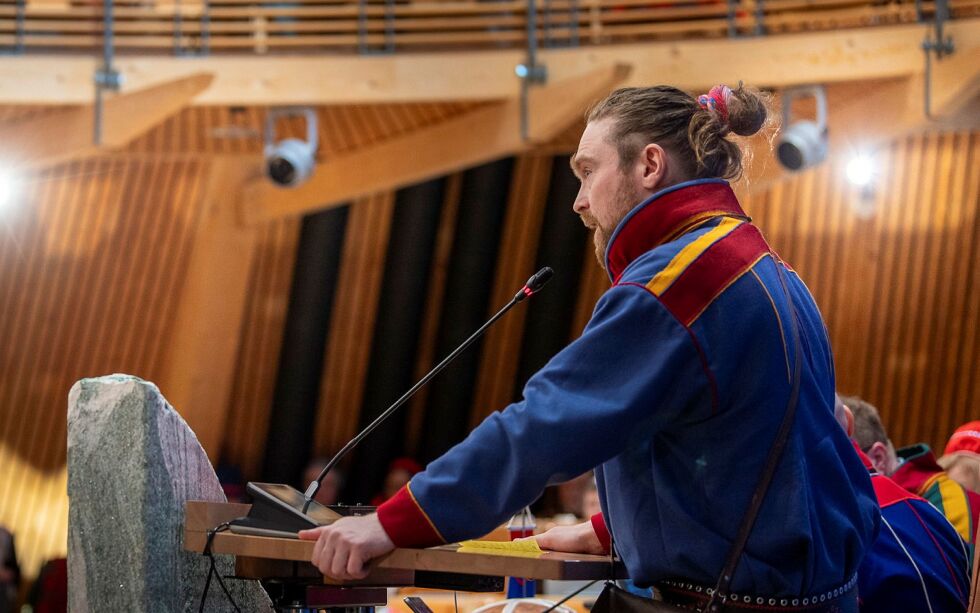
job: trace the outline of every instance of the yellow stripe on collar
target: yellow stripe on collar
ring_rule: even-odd
[[[720,224],[681,249],[663,270],[656,274],[646,286],[651,292],[658,296],[662,295],[671,285],[687,268],[699,256],[716,242],[726,236],[745,222],[739,219],[727,217]]]

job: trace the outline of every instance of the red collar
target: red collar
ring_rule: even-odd
[[[615,283],[629,264],[644,253],[683,234],[697,224],[717,216],[731,216],[749,220],[739,204],[729,184],[722,179],[700,179],[674,185],[658,192],[631,210],[614,231],[606,251],[607,270],[611,281]]]

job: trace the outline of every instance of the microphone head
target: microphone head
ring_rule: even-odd
[[[547,266],[542,268],[527,281],[526,286],[533,293],[538,292],[550,279],[554,275],[554,270]]]

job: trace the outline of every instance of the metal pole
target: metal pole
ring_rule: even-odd
[[[386,0],[385,6],[386,10],[385,15],[385,50],[389,53],[393,53],[395,49],[394,33],[395,15],[395,0]]]
[[[181,55],[181,43],[180,43],[182,36],[182,19],[181,0],[175,0],[174,27],[174,42],[173,40],[174,55]]]
[[[953,53],[955,49],[952,37],[944,35],[944,24],[949,15],[947,0],[937,0],[935,5],[934,22],[934,34],[935,40],[930,40],[928,33],[922,45],[925,56],[924,85],[924,114],[930,120],[934,119],[931,109],[931,69],[932,53],[934,52],[937,60],[942,60],[942,58]]]
[[[16,10],[16,30],[14,51],[19,54],[24,52],[25,25],[26,0],[18,0]]]
[[[103,90],[108,86],[108,82],[112,73],[113,43],[113,0],[103,0],[103,64],[96,76],[96,86],[94,112],[94,142],[97,146],[102,144],[103,128]]]
[[[732,38],[737,37],[738,33],[736,23],[736,12],[737,0],[727,0],[727,18],[728,36]]]
[[[536,0],[528,0],[527,19],[526,18],[527,28],[527,58],[528,66],[533,68],[536,64],[537,39],[536,34],[536,25],[537,19]]]
[[[360,54],[366,54],[368,50],[366,41],[367,29],[366,0],[359,0],[358,5],[358,49]]]
[[[579,45],[579,0],[573,0],[571,6],[570,17],[571,21],[570,25],[571,29],[569,42],[569,46],[576,47]]]
[[[203,55],[209,54],[210,39],[210,16],[209,9],[210,7],[209,0],[204,0],[202,10],[202,15],[201,22],[202,26],[201,37],[201,49],[200,54]]]
[[[521,80],[520,119],[521,138],[526,141],[529,136],[529,86],[534,83],[544,83],[547,79],[547,71],[545,66],[537,64],[536,9],[535,0],[528,0],[528,4],[526,21],[527,25],[526,33],[527,37],[526,43],[527,59],[525,63],[517,65],[515,72]]]

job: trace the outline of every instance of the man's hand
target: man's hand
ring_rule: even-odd
[[[542,549],[564,552],[602,555],[605,553],[590,520],[583,523],[569,526],[556,526],[539,535],[529,538],[534,538]]]
[[[298,537],[303,540],[317,540],[311,561],[325,576],[338,580],[364,579],[367,575],[367,563],[372,559],[387,553],[396,548],[384,530],[375,513],[368,516],[344,517],[329,525],[299,532]]]

